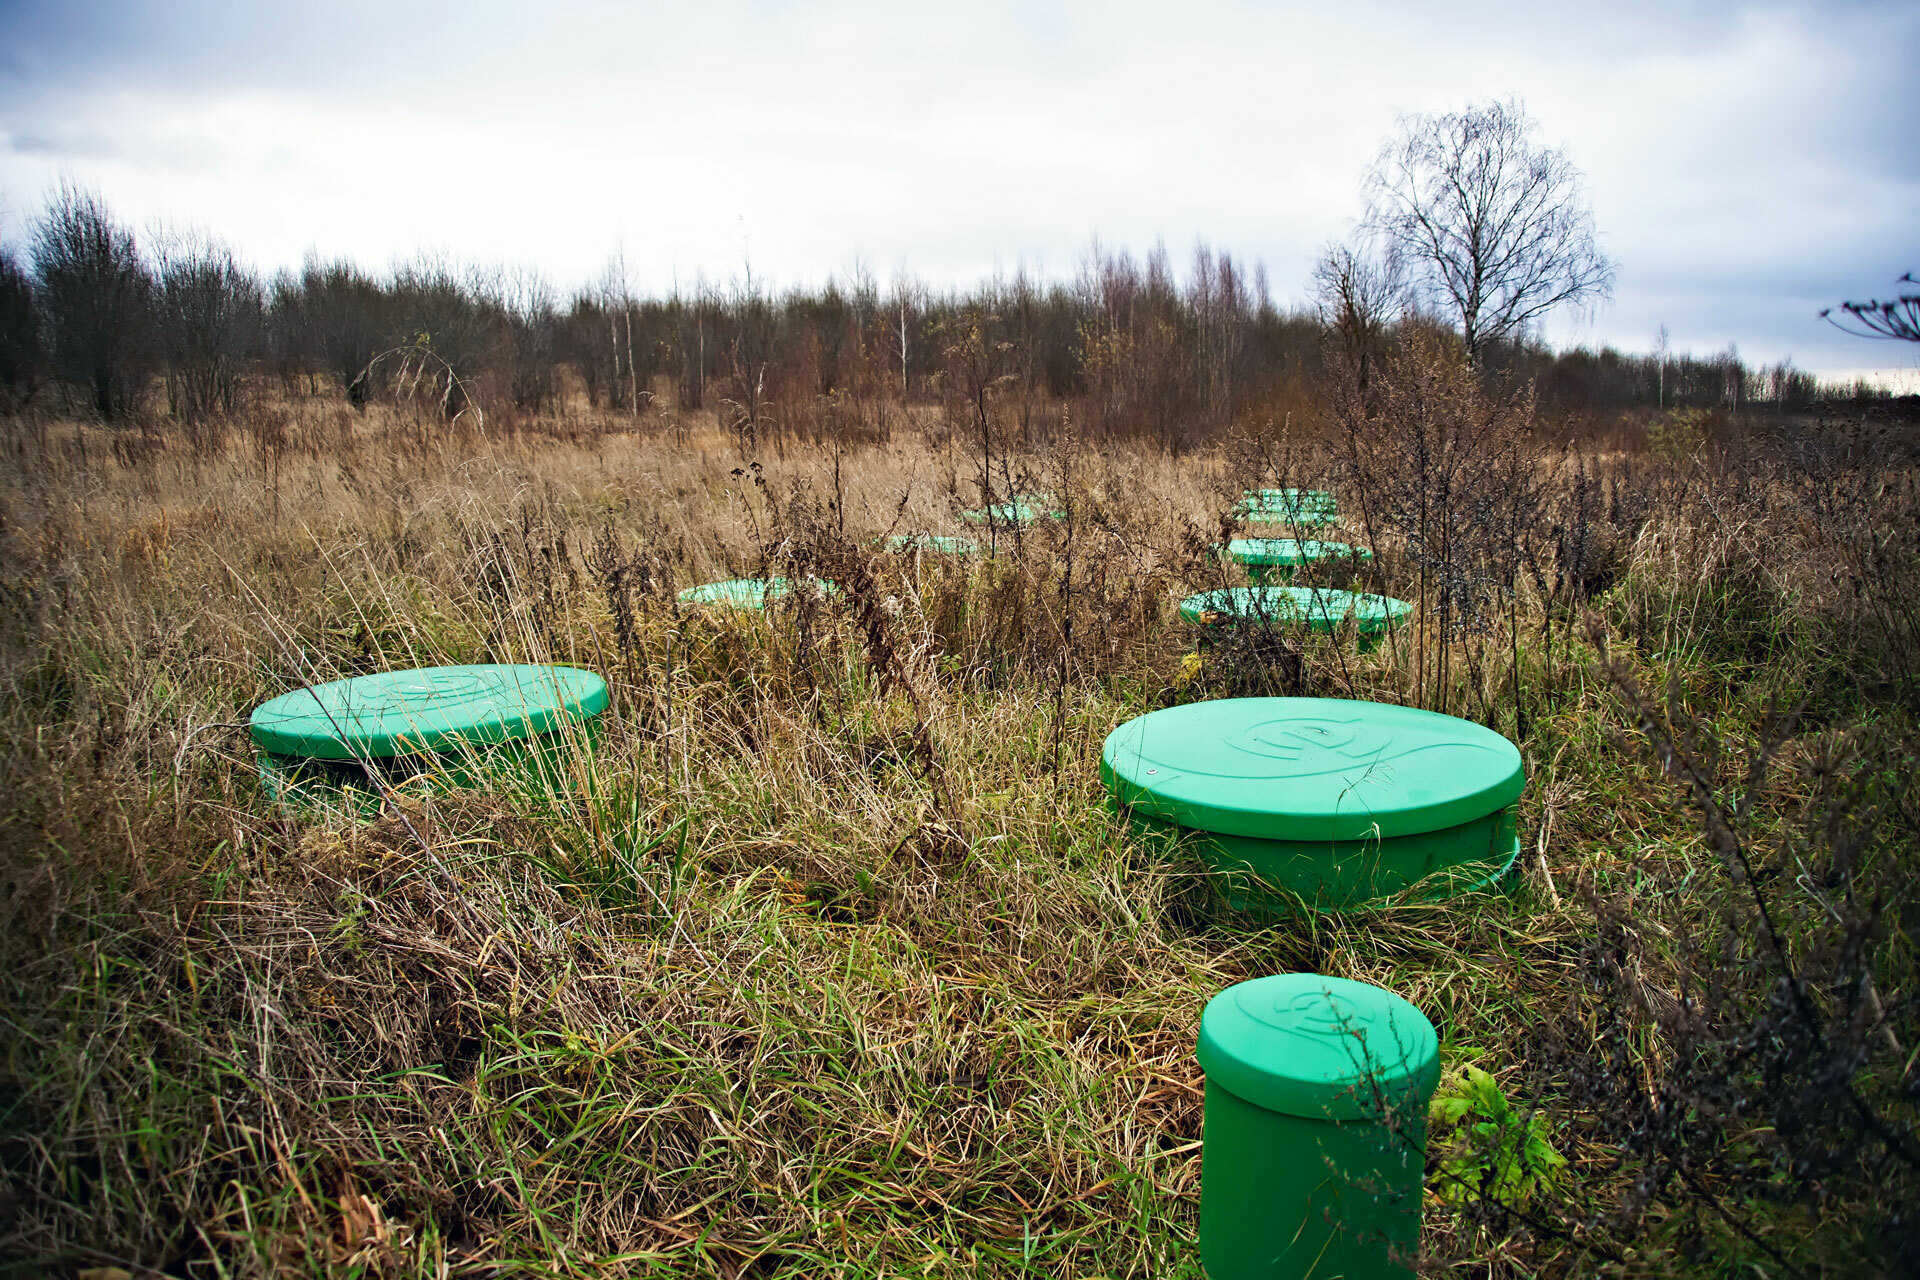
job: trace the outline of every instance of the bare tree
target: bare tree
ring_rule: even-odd
[[[1920,342],[1920,292],[1904,292],[1894,299],[1841,303],[1838,308],[1845,318],[1835,317],[1833,308],[1823,309],[1819,315],[1845,332],[1860,337]],[[1900,277],[1896,284],[1920,284],[1910,272]]]
[[[246,364],[259,350],[266,301],[260,281],[238,261],[228,246],[197,231],[156,235],[157,298],[156,318],[169,410],[174,416],[194,423],[214,413],[233,413]]]
[[[1671,343],[1668,326],[1662,322],[1657,332],[1654,353],[1658,366],[1657,405],[1663,411],[1665,407],[1665,378]]]
[[[560,318],[552,288],[537,270],[525,267],[502,270],[497,277],[492,291],[503,318],[501,349],[508,394],[517,408],[540,412],[551,409],[559,399],[558,367]]]
[[[1582,176],[1563,151],[1536,143],[1535,127],[1518,100],[1472,106],[1461,112],[1404,117],[1398,134],[1386,143],[1365,179],[1366,228],[1380,236],[1423,297],[1459,323],[1470,358],[1477,362],[1486,344],[1508,337],[1559,306],[1595,302],[1610,297],[1615,267],[1598,246]]]
[[[336,376],[356,407],[364,407],[368,386],[355,382],[392,334],[388,330],[389,301],[380,284],[347,260],[324,262],[310,254],[303,266],[299,297],[299,336],[310,348],[306,355],[317,365]]]
[[[1327,248],[1313,271],[1312,284],[1321,320],[1340,349],[1355,378],[1357,391],[1366,392],[1387,330],[1405,308],[1404,288],[1392,261],[1369,253],[1365,247],[1338,243]]]
[[[374,358],[349,387],[349,396],[370,394],[384,373],[389,373],[396,385],[405,383],[407,400],[419,400],[423,389],[430,387],[437,397],[442,416],[452,422],[470,410],[483,421],[470,381],[486,361],[495,340],[497,309],[489,303],[487,281],[479,272],[461,269],[449,256],[423,253],[396,270],[387,294],[392,315],[408,338],[401,346]]]
[[[115,221],[103,198],[97,193],[62,182],[32,228],[31,260],[56,373],[69,383],[85,387],[92,406],[104,419],[119,416],[134,407],[150,373],[152,283],[131,230]]]
[[[30,276],[9,245],[0,245],[0,408],[11,409],[26,405],[39,385],[43,356],[39,331],[39,318]]]
[[[734,395],[727,400],[734,419],[732,427],[751,452],[761,438],[765,427],[767,374],[775,352],[779,317],[773,300],[754,278],[749,261],[743,283],[737,287],[731,300],[733,320],[731,339],[727,348]]]

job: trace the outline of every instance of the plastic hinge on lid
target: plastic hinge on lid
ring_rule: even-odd
[[[1343,1120],[1417,1119],[1439,1078],[1438,1036],[1430,1021],[1414,1005],[1392,992],[1363,983],[1323,975],[1296,973],[1259,978],[1230,986],[1208,1002],[1201,1019],[1198,1058],[1210,1081],[1267,1110],[1314,1119]]]

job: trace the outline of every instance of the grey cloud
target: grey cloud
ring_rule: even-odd
[[[1618,305],[1578,332],[1644,346],[1662,319],[1715,350],[1734,338],[1747,353],[1870,362],[1811,324],[1818,306],[1871,291],[1920,262],[1920,95],[1909,70],[1920,57],[1920,4],[1626,0],[1564,12],[1533,2],[1436,7],[1411,0],[1353,0],[1340,7],[1201,0],[1188,7],[999,0],[959,12],[850,0],[808,4],[729,0],[642,9],[616,3],[243,5],[234,0],[125,4],[83,0],[0,7],[0,176],[15,207],[52,173],[71,171],[147,215],[198,221],[277,262],[309,240],[378,264],[431,239],[473,256],[522,255],[558,274],[591,272],[624,226],[631,259],[660,280],[734,270],[749,227],[758,270],[793,282],[844,269],[860,251],[885,275],[898,264],[942,284],[1027,258],[1069,274],[1094,233],[1141,251],[1160,235],[1180,261],[1196,236],[1270,267],[1276,295],[1299,298],[1313,253],[1351,225],[1360,171],[1398,110],[1425,110],[1525,90],[1548,135],[1589,171],[1602,232],[1623,263]],[[423,180],[411,156],[428,152],[460,173],[456,183]],[[254,103],[272,124],[246,130]]]

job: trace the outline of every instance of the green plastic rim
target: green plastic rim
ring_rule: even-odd
[[[1525,788],[1524,764],[1515,744],[1479,724],[1429,711],[1378,703],[1316,698],[1247,698],[1204,701],[1155,711],[1124,723],[1107,735],[1102,754],[1102,777],[1117,802],[1158,820],[1199,831],[1291,843],[1381,841],[1455,828],[1491,817],[1514,803]]]
[[[1394,628],[1412,613],[1411,604],[1390,597],[1325,588],[1282,586],[1257,586],[1215,589],[1188,596],[1178,607],[1183,620],[1203,626],[1230,626],[1241,623],[1304,626],[1313,631],[1333,633],[1350,623],[1362,637]]]
[[[1311,562],[1342,559],[1372,559],[1372,550],[1341,542],[1287,538],[1243,538],[1231,540],[1227,545],[1227,554],[1235,562],[1254,567],[1295,568]]]
[[[887,547],[894,552],[924,551],[952,555],[966,555],[976,553],[979,549],[977,541],[969,537],[926,534],[901,534],[888,538]]]
[[[275,756],[326,761],[387,758],[486,746],[555,733],[570,724],[585,723],[605,710],[609,700],[606,682],[598,674],[574,667],[546,665],[475,665],[426,668],[376,674],[314,685],[283,694],[256,707],[250,718],[251,738],[258,749]]]
[[[702,584],[679,591],[676,598],[681,604],[723,607],[752,611],[763,611],[769,604],[792,595],[797,585],[783,576],[766,579],[731,579]],[[817,583],[828,596],[837,594],[837,588],[829,580],[808,578],[803,585]]]
[[[1398,994],[1364,983],[1316,974],[1296,973],[1264,977],[1231,985],[1210,1000],[1202,1013],[1197,1056],[1210,1081],[1271,1112],[1324,1120],[1378,1120],[1387,1108],[1401,1109],[1409,1119],[1421,1114],[1439,1079],[1439,1038],[1430,1020]]]

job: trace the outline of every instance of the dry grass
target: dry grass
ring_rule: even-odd
[[[1598,893],[1653,893],[1704,858],[1696,821],[1673,806],[1585,639],[1540,630],[1550,593],[1529,589],[1513,614],[1523,634],[1454,638],[1453,705],[1492,715],[1518,655],[1528,724],[1527,881],[1512,894],[1378,909],[1251,932],[1212,919],[1196,864],[1143,847],[1105,807],[1096,758],[1111,726],[1181,692],[1177,594],[1223,580],[1204,547],[1262,459],[1289,480],[1339,478],[1337,460],[1310,442],[1247,441],[1177,458],[1144,448],[1052,443],[995,465],[1068,502],[1066,527],[1024,531],[990,563],[868,553],[886,531],[954,532],[979,495],[966,439],[932,420],[895,429],[890,442],[742,455],[735,435],[696,415],[630,432],[578,416],[522,424],[513,435],[448,434],[402,414],[292,402],[212,449],[65,423],[14,432],[0,498],[6,572],[0,667],[6,878],[5,1253],[26,1270],[104,1265],[169,1274],[1196,1275],[1200,1007],[1224,983],[1304,967],[1392,986],[1433,1016],[1448,1064],[1481,1063],[1548,1116],[1575,1169],[1561,1203],[1500,1221],[1431,1206],[1429,1261],[1507,1275],[1664,1270],[1688,1257],[1686,1240],[1610,1213],[1636,1174],[1547,1049],[1593,1051],[1590,975]],[[578,662],[609,674],[616,700],[603,738],[559,780],[398,797],[377,819],[275,806],[261,795],[240,725],[255,702],[305,681],[417,663],[517,660]],[[1741,659],[1779,686],[1736,675],[1698,641],[1727,633],[1725,577],[1701,557],[1754,533],[1655,519],[1628,531],[1617,608],[1694,645],[1622,656],[1652,686],[1675,674],[1696,712],[1730,730],[1759,722],[1770,692],[1805,692],[1822,678],[1815,659]],[[851,599],[750,620],[688,613],[671,602],[678,586],[797,564],[872,577]],[[1363,658],[1299,637],[1299,689],[1403,700],[1435,679],[1402,643]],[[1783,1210],[1763,1230],[1814,1271],[1853,1238],[1842,1207],[1817,1227]],[[1911,1010],[1910,973],[1892,972],[1882,990]],[[1792,814],[1791,785],[1762,808]]]

